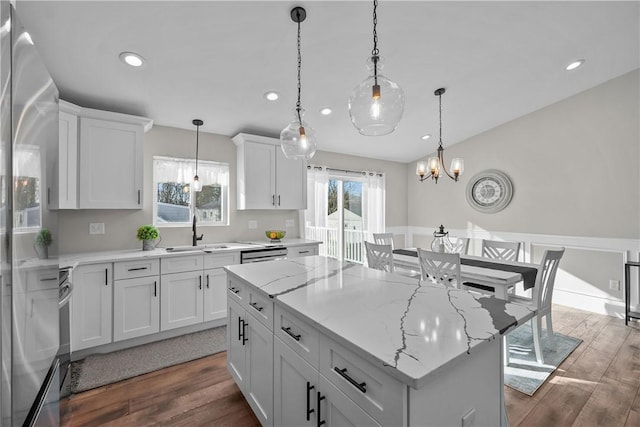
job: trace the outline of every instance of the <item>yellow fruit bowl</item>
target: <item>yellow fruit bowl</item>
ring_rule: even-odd
[[[275,241],[281,241],[279,240],[285,237],[286,232],[281,230],[266,230],[265,233],[266,237],[270,239],[272,242]]]

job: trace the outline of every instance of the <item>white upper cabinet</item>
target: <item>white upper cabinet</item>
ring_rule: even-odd
[[[152,127],[152,121],[146,118],[79,107],[61,100],[60,109],[59,130],[60,138],[59,207],[63,209],[141,209],[143,200],[143,135]]]
[[[239,134],[232,138],[237,147],[237,208],[241,210],[246,209],[306,209],[306,165],[304,161],[286,159],[280,147],[280,139],[246,134]]]

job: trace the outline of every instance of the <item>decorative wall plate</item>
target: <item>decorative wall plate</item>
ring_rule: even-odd
[[[499,170],[492,169],[481,172],[473,176],[468,183],[466,189],[466,197],[469,204],[475,209],[480,212],[487,213],[493,213],[498,212],[505,208],[510,202],[513,194],[513,188],[512,183],[508,176]]]

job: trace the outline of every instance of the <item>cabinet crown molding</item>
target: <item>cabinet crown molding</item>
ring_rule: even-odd
[[[79,106],[60,99],[59,104],[60,110],[71,114],[78,115],[82,117],[126,123],[130,124],[141,125],[146,133],[153,127],[153,120],[149,118],[114,112],[94,109]]]
[[[244,133],[240,133],[232,138],[232,140],[236,146],[242,145],[246,142],[253,142],[269,144],[274,145],[280,145],[280,139],[276,137],[271,137],[249,134]]]

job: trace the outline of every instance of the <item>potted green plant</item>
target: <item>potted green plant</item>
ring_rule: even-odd
[[[48,259],[48,248],[52,243],[53,239],[50,230],[46,228],[42,228],[35,236],[35,242],[34,247],[37,254],[40,259]]]
[[[151,250],[155,248],[156,244],[154,244],[154,241],[159,238],[159,233],[156,227],[152,225],[141,225],[137,230],[137,239],[142,240],[143,244],[143,250]]]

